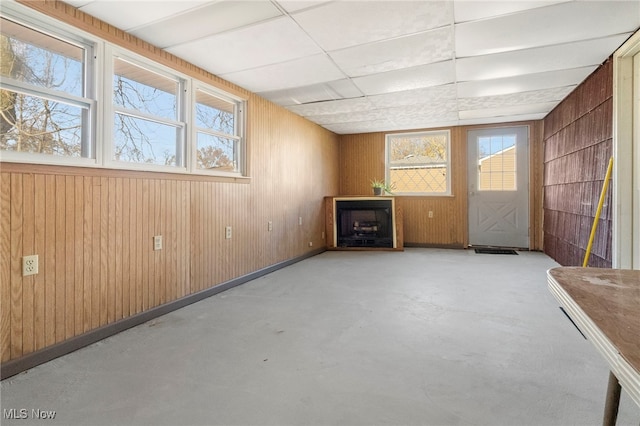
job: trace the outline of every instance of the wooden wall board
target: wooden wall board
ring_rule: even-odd
[[[531,225],[530,240],[530,250],[542,250],[542,186],[543,170],[542,127],[541,122],[524,122],[518,123],[456,127],[451,128],[451,158],[452,196],[397,196],[397,203],[403,210],[405,242],[410,245],[421,245],[462,248],[468,246],[467,177],[467,130],[480,128],[520,125],[530,126],[530,188],[536,188],[530,192],[530,221]],[[385,175],[385,132],[364,134],[344,135],[340,136],[340,195],[367,195],[371,193],[370,179],[383,179]],[[433,218],[428,217],[428,211],[433,211]]]
[[[582,265],[609,160],[612,154],[613,94],[613,74],[612,61],[608,60],[580,85],[544,119],[544,237],[545,252],[564,266],[578,266]],[[606,197],[592,248],[589,266],[611,267],[611,235],[612,227],[611,190]]]
[[[325,246],[323,197],[338,194],[338,137],[329,131],[259,97],[82,13],[62,2],[32,1],[22,3],[190,75],[247,99],[247,120],[248,178],[234,178],[94,168],[8,163],[0,163],[0,341],[2,345],[2,362],[7,362],[119,320],[282,262],[302,256]],[[28,254],[39,254],[41,272],[34,277],[21,277],[21,257]],[[163,235],[163,250],[153,251],[153,235]],[[227,224],[233,227],[233,239],[224,239],[224,228]],[[267,231],[267,221],[273,221],[273,231]],[[298,217],[303,217],[303,226],[298,225]]]

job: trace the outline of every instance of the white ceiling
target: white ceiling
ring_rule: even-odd
[[[164,49],[227,80],[258,94],[339,134],[541,119],[619,47],[640,25],[640,0],[511,1],[453,0],[424,1],[384,0],[354,1],[270,0],[154,0],[136,1],[108,0],[65,0],[83,11]]]

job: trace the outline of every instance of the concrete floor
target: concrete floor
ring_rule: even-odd
[[[546,270],[557,265],[542,253],[521,252],[519,256],[476,254],[470,250],[410,249],[403,252],[327,252],[187,307],[6,380],[1,383],[2,409],[26,409],[30,418],[23,420],[2,420],[2,425],[217,425],[601,425],[608,371],[604,360],[563,315],[546,285]],[[618,425],[639,425],[640,410],[623,391]],[[47,421],[33,419],[31,409],[55,410],[55,419]]]

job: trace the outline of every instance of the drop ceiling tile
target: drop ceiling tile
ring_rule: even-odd
[[[463,119],[459,120],[457,124],[461,126],[468,125],[494,124],[498,124],[514,122],[532,121],[545,119],[544,118],[549,112],[544,112],[540,113],[522,114],[517,115],[503,116],[496,116],[480,118]]]
[[[67,3],[77,8],[79,8],[88,4],[96,0],[68,0],[64,2]]]
[[[452,83],[455,79],[453,61],[446,61],[438,63],[431,64],[361,77],[353,79],[355,85],[367,95],[373,95],[443,85],[448,83]]]
[[[325,115],[346,114],[357,112],[365,111],[373,108],[373,106],[368,98],[362,97],[361,98],[345,99],[308,104],[291,106],[288,107],[289,110],[299,115],[306,117],[320,117]]]
[[[455,51],[458,57],[483,55],[598,38],[625,32],[631,32],[640,26],[640,1],[616,1],[616,7],[612,7],[610,3],[593,1],[579,2],[574,1],[494,18],[460,24],[456,25]]]
[[[221,75],[221,77],[246,89],[257,93],[310,85],[342,79],[346,77],[325,54],[321,54],[295,60],[248,70]]]
[[[551,0],[547,1],[533,0],[520,0],[516,1],[510,0],[504,0],[500,1],[453,1],[455,21],[456,23],[482,19],[504,15],[526,10],[543,7],[567,1],[568,0]]]
[[[391,120],[381,121],[376,120],[372,121],[355,123],[342,123],[322,126],[337,134],[354,134],[378,132],[383,131],[394,130],[396,125]]]
[[[283,15],[271,2],[245,0],[247,1],[222,1],[210,3],[206,6],[145,26],[136,29],[131,33],[145,40],[151,40],[155,46],[167,48],[254,23]],[[166,2],[171,4],[176,2]]]
[[[348,78],[341,80],[313,85],[259,93],[258,94],[273,102],[283,106],[296,106],[302,104],[306,104],[348,98],[356,98],[364,96]]]
[[[166,50],[193,63],[206,63],[209,70],[215,74],[222,74],[250,69],[322,53],[321,49],[288,17],[281,17],[268,21],[175,46]]]
[[[560,45],[544,47],[458,59],[456,63],[456,70],[458,81],[485,80],[566,69],[576,68],[600,64],[623,43],[630,34],[624,34],[598,39],[564,44]]]
[[[282,0],[277,2],[281,7],[289,13],[292,13],[301,10],[310,8],[328,2],[325,0],[320,1],[310,0]]]
[[[371,109],[359,111],[320,115],[307,117],[311,120],[321,125],[358,122],[379,121],[391,121],[397,124],[408,125],[412,123],[418,123],[422,126],[429,122],[457,119],[456,101],[449,101],[439,105],[428,104],[376,109]]]
[[[387,107],[428,104],[439,105],[447,101],[456,100],[457,98],[456,86],[452,84],[397,92],[371,96],[367,97],[373,105],[379,108]]]
[[[557,104],[557,102],[549,102],[547,103],[519,105],[491,108],[486,108],[470,110],[460,111],[459,116],[460,120],[469,119],[475,119],[497,117],[505,117],[529,114],[545,114],[551,111]]]
[[[563,87],[524,92],[493,96],[466,98],[462,98],[458,99],[458,105],[461,110],[470,110],[491,109],[514,106],[532,104],[539,104],[553,102],[558,103],[568,95],[576,86],[566,86]]]
[[[536,90],[575,85],[580,83],[598,67],[595,66],[585,67],[531,74],[522,75],[497,79],[477,81],[470,81],[457,83],[457,95],[461,98],[492,96]]]
[[[445,27],[416,34],[352,47],[329,53],[339,67],[348,75],[354,77],[367,75],[453,59],[453,36],[451,27]]]
[[[177,15],[194,8],[198,8],[207,3],[207,1],[191,0],[179,1],[165,1],[161,0],[155,1],[131,1],[116,7],[113,1],[97,0],[80,7],[81,11],[104,21],[116,27],[125,31],[129,31],[134,28],[169,17]]]
[[[448,25],[452,23],[452,9],[449,2],[439,1],[336,1],[292,15],[305,31],[321,45],[326,51],[330,51],[362,44],[415,33]]]

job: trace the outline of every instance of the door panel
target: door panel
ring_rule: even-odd
[[[474,130],[468,132],[468,173],[469,243],[474,246],[491,246],[529,248],[528,144],[528,126]]]

